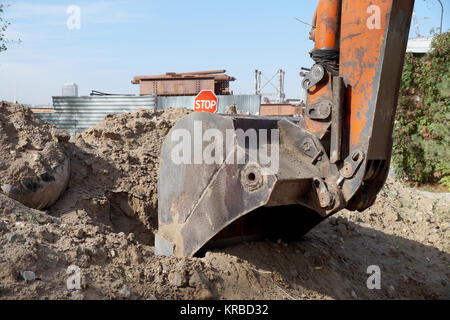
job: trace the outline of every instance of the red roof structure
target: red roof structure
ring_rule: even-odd
[[[228,95],[232,94],[229,87],[229,82],[237,80],[234,78],[225,74],[226,70],[216,70],[212,71],[206,71],[183,73],[166,73],[165,75],[145,76],[136,76],[132,81],[133,84],[140,84],[140,95],[151,95],[156,94],[162,96],[196,95],[204,90],[211,90],[217,95]]]

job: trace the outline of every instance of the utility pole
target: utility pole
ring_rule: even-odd
[[[261,76],[262,72],[258,70],[255,70],[255,95],[261,95]]]
[[[414,27],[416,35],[417,38],[421,38],[422,36],[421,37],[418,21],[416,14],[416,12],[414,9],[413,13]]]
[[[443,5],[441,1],[442,0],[437,0],[439,3],[441,7],[441,13],[440,28],[440,33],[438,34],[442,34],[443,21],[444,9]]]
[[[255,70],[255,95],[261,95],[266,97],[271,96],[276,97],[276,103],[285,103],[285,70],[279,69],[269,80],[260,70]],[[269,85],[276,90],[276,93],[263,93],[264,88]],[[272,83],[276,78],[278,75],[278,87]],[[261,81],[263,77],[267,81],[263,86]]]
[[[285,79],[285,71],[281,69],[279,71],[279,97],[278,102],[280,103],[284,103],[285,101],[284,83]]]

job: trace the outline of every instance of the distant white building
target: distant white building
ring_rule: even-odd
[[[78,97],[78,88],[77,84],[73,83],[65,83],[62,87],[62,96],[74,97]]]
[[[409,39],[406,51],[407,53],[420,54],[424,54],[430,51],[431,49],[432,37],[421,37],[419,38]]]

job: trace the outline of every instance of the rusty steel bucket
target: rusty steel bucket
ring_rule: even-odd
[[[159,229],[155,239],[155,252],[159,255],[192,256],[199,255],[212,246],[222,246],[246,240],[255,240],[263,237],[292,239],[300,237],[341,206],[340,192],[324,181],[326,177],[336,181],[339,176],[338,170],[330,164],[328,157],[319,140],[301,127],[300,119],[290,118],[269,118],[246,116],[212,115],[208,113],[195,113],[180,120],[168,135],[163,145],[158,187],[159,207]],[[221,141],[215,141],[213,155],[220,148],[224,154],[213,163],[198,156],[198,150],[211,150],[212,135],[224,137]],[[180,163],[179,155],[183,156],[186,163]],[[267,157],[258,157],[261,152],[271,156]],[[214,134],[208,134],[208,129],[212,129]],[[237,159],[244,153],[244,158]]]

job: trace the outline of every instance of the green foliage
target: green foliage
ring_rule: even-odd
[[[7,50],[6,43],[7,41],[4,35],[4,34],[6,30],[10,24],[9,22],[5,21],[4,16],[4,11],[5,5],[1,4],[0,5],[0,52],[5,51]]]
[[[431,51],[422,57],[416,57],[407,53],[403,74],[394,134],[393,167],[399,177],[418,184],[438,182],[450,188],[450,159],[449,155],[450,149],[450,32],[437,36],[433,39]]]

